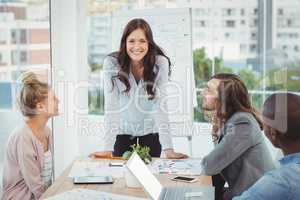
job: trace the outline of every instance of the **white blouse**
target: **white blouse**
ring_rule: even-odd
[[[51,185],[52,181],[52,155],[50,150],[48,150],[48,151],[44,153],[44,165],[42,171],[42,179],[46,187],[49,187]]]
[[[138,84],[137,84],[133,75],[130,71],[129,77],[128,77],[131,88],[128,95],[123,93],[126,87],[121,81],[117,79],[114,86],[111,81],[112,76],[117,75],[120,67],[116,58],[109,56],[105,58],[103,65],[104,71],[104,77],[105,115],[104,119],[105,129],[105,150],[109,151],[113,151],[114,144],[116,139],[116,135],[125,134],[135,136],[142,136],[151,133],[159,132],[159,139],[163,149],[173,148],[169,127],[169,122],[167,110],[167,104],[161,100],[167,99],[167,90],[169,66],[168,61],[164,56],[156,56],[156,64],[159,68],[158,74],[154,83],[154,86],[157,92],[154,100],[148,100],[148,96],[144,86],[144,81],[141,79]]]

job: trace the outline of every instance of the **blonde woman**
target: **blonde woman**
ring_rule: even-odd
[[[3,199],[26,200],[39,199],[42,194],[51,184],[52,170],[52,148],[51,132],[47,125],[48,120],[52,117],[58,115],[58,104],[59,102],[49,85],[38,79],[37,75],[32,72],[28,72],[23,76],[22,83],[23,83],[19,98],[19,103],[20,109],[25,119],[24,123],[20,124],[12,133],[9,138],[7,145],[3,173]]]

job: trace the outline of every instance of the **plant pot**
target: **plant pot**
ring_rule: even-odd
[[[134,175],[131,173],[129,169],[126,169],[124,173],[125,173],[124,176],[126,184],[127,187],[134,188],[141,188],[142,186]]]

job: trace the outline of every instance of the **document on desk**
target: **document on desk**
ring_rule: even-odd
[[[201,175],[202,173],[202,168],[201,159],[187,159],[173,160],[165,159],[161,159],[159,160],[155,160],[152,164],[151,166],[153,174],[154,173],[164,173],[182,175]]]
[[[133,197],[131,196],[120,195],[104,192],[97,191],[95,190],[83,189],[77,188],[79,189],[75,189],[62,193],[46,199],[45,200],[90,200],[149,200],[149,199]]]
[[[120,178],[124,176],[124,167],[115,167],[117,166],[111,167],[109,166],[109,162],[100,162],[88,160],[78,160],[76,161],[75,161],[69,174],[69,177],[74,178],[74,177],[97,176],[111,176],[114,178]]]

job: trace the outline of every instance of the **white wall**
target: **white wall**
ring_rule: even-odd
[[[87,44],[86,33],[86,11],[85,13],[86,2],[82,0],[78,1],[70,0],[51,0],[51,44],[53,79],[54,87],[57,95],[60,100],[60,109],[61,115],[55,118],[53,123],[54,143],[54,155],[55,177],[59,176],[63,170],[69,165],[78,154],[78,136],[79,130],[77,126],[78,122],[82,117],[86,117],[88,109],[88,92],[87,87],[88,73],[86,49]]]

